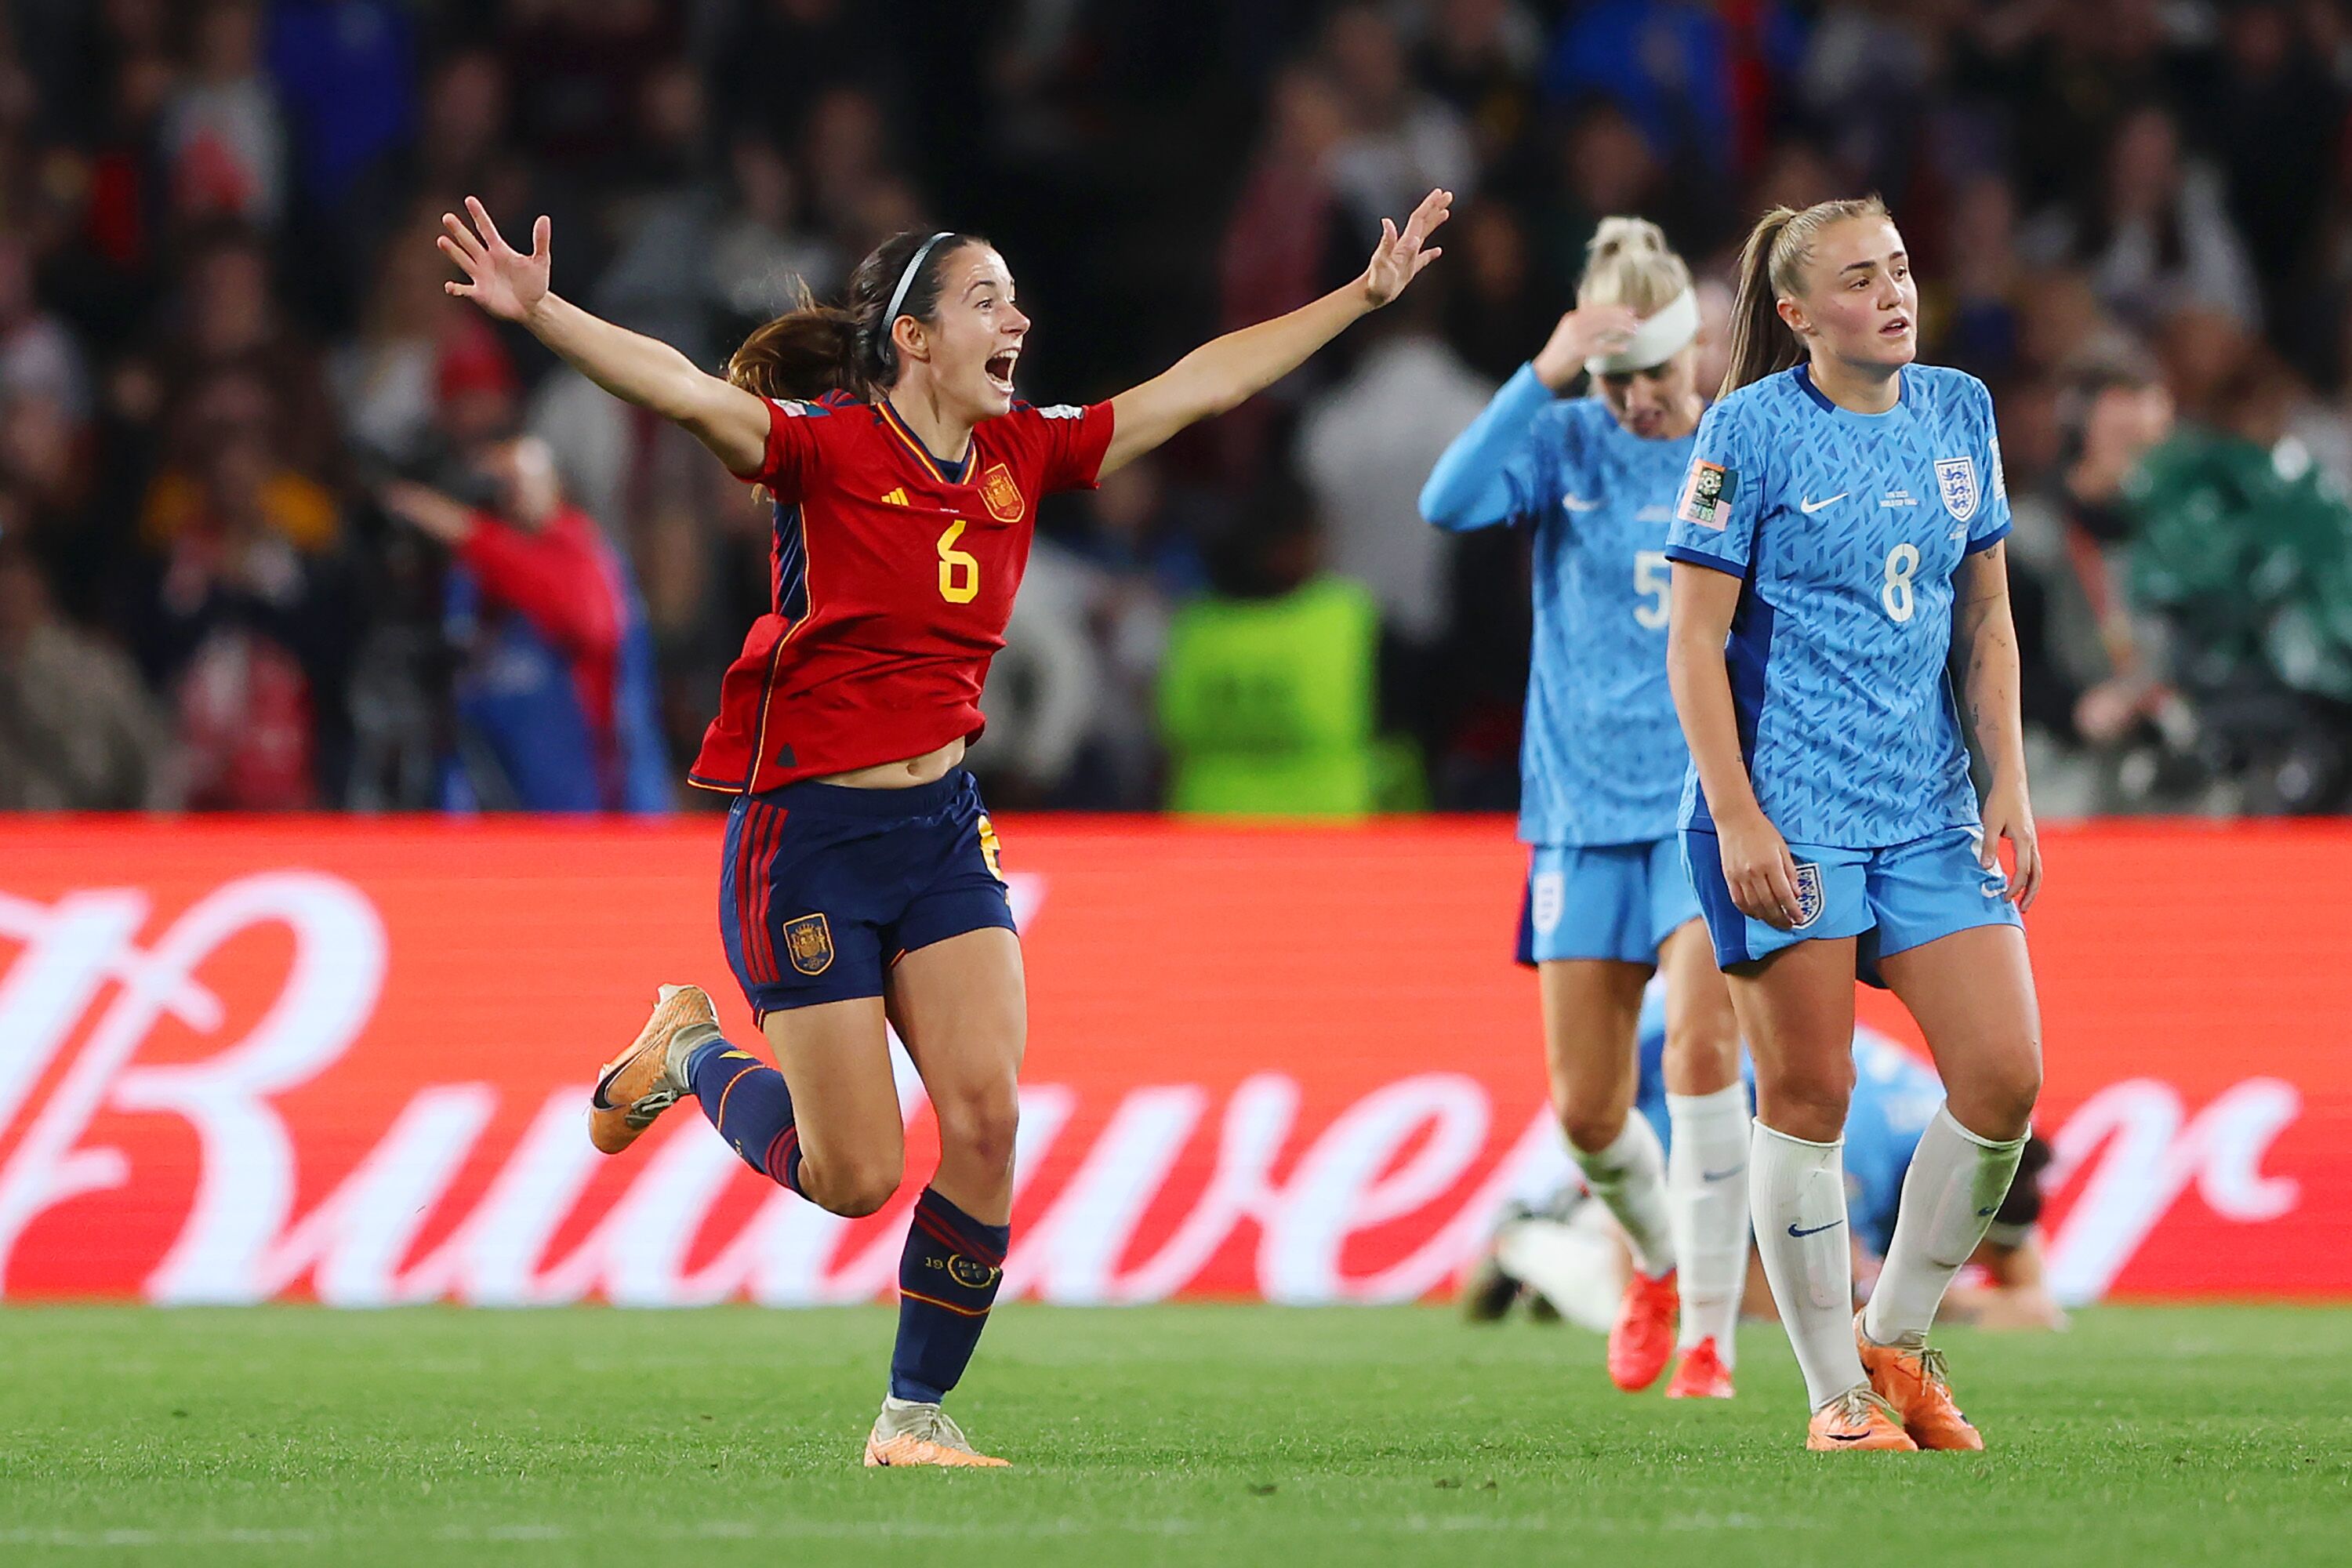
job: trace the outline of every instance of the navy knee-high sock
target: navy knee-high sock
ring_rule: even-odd
[[[976,1347],[999,1287],[1011,1227],[978,1223],[932,1188],[926,1187],[915,1208],[901,1261],[899,1321],[891,1365],[890,1394],[899,1399],[936,1403],[958,1383]]]
[[[714,1039],[696,1051],[688,1063],[688,1078],[707,1117],[737,1154],[754,1170],[806,1196],[800,1182],[802,1157],[792,1100],[782,1074],[753,1055],[721,1039]]]

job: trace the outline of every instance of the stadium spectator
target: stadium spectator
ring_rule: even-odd
[[[171,803],[166,734],[136,669],[120,650],[58,618],[30,542],[22,536],[14,500],[0,492],[0,810],[130,810],[160,807]]]

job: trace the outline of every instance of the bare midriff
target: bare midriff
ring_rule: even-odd
[[[845,787],[866,789],[906,788],[929,784],[940,779],[960,763],[966,752],[966,741],[960,738],[917,757],[818,777],[813,782]]]

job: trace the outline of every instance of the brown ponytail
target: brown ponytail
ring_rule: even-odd
[[[854,319],[844,310],[815,304],[803,283],[795,308],[756,327],[730,357],[724,377],[730,383],[760,396],[787,401],[810,401],[851,384],[851,365],[856,333]]]
[[[883,321],[910,264],[919,262],[898,300],[897,314],[929,322],[936,317],[946,261],[964,245],[988,243],[978,236],[911,230],[895,235],[865,258],[851,275],[845,307],[816,305],[803,285],[794,309],[755,328],[730,357],[725,373],[728,381],[758,395],[786,400],[813,400],[837,389],[866,397],[888,389],[898,378],[898,354],[890,331],[896,320]]]
[[[1778,205],[1759,217],[1744,245],[1738,268],[1738,289],[1731,315],[1728,367],[1718,398],[1798,363],[1803,356],[1800,342],[1780,319],[1777,303],[1801,291],[1803,264],[1810,258],[1814,240],[1829,225],[1856,217],[1887,217],[1887,211],[1881,198],[1875,195],[1820,203],[1801,210]]]

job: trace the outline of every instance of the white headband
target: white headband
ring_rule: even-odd
[[[940,231],[930,236],[912,256],[897,284],[883,319],[882,329],[887,340],[891,332],[909,289],[923,262],[932,249],[940,240],[950,237],[950,231]]]
[[[1584,367],[1590,374],[1623,374],[1651,369],[1665,362],[1695,339],[1701,321],[1695,292],[1687,287],[1665,305],[1639,323],[1625,345],[1614,354],[1588,358]]]

